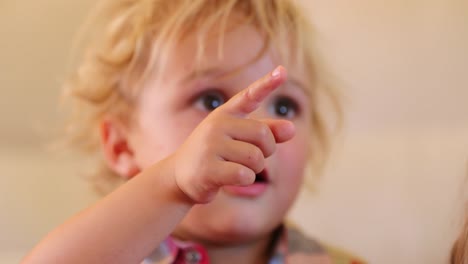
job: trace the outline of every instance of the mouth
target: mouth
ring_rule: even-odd
[[[255,181],[254,183],[265,183],[265,184],[269,182],[269,178],[267,173],[266,170],[261,171],[260,173],[256,174]]]
[[[264,170],[256,175],[254,183],[246,186],[238,186],[234,185],[228,186],[223,186],[223,190],[230,195],[242,197],[253,198],[260,196],[267,191],[269,187],[270,179],[268,174],[266,170]]]

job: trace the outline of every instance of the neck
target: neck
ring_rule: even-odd
[[[216,264],[221,263],[226,264],[237,263],[241,263],[248,264],[267,263],[269,258],[269,248],[271,240],[271,236],[268,236],[263,239],[239,245],[209,246],[206,247],[210,259],[210,263]]]

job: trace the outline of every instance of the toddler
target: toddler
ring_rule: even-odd
[[[94,31],[82,59],[66,84],[67,93],[75,100],[69,132],[79,146],[101,157],[94,178],[95,186],[106,196],[96,204],[74,217],[52,232],[24,259],[24,263],[314,263],[358,263],[357,259],[302,235],[299,231],[285,224],[285,217],[303,184],[305,167],[310,163],[318,169],[329,148],[329,130],[321,107],[324,101],[335,102],[336,97],[325,82],[311,32],[304,17],[292,0],[108,0],[100,5],[88,27]]]

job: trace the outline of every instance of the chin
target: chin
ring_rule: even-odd
[[[231,214],[227,213],[213,217],[215,216],[206,217],[202,220],[193,221],[189,218],[185,219],[181,224],[178,229],[183,232],[188,240],[197,240],[204,243],[225,244],[236,244],[249,242],[264,238],[272,233],[280,223],[276,224],[263,217],[254,216],[250,217],[240,214]]]
[[[260,225],[259,221],[239,221],[235,223],[226,223],[225,225],[219,226],[219,228],[216,232],[219,238],[224,238],[225,242],[230,242],[228,241],[237,242],[244,242],[254,240],[267,234],[271,231],[264,225]]]

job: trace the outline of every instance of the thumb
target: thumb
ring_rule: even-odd
[[[294,124],[290,121],[286,120],[270,119],[265,119],[260,121],[266,123],[269,127],[275,139],[276,144],[277,143],[282,143],[287,141],[293,138],[295,134],[295,128]]]

